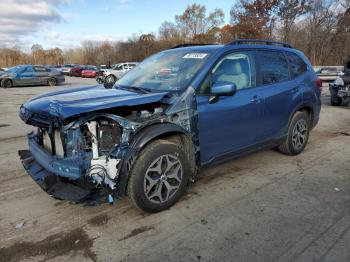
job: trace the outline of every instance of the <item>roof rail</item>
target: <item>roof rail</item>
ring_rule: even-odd
[[[259,44],[272,45],[276,45],[289,48],[293,48],[292,45],[291,45],[287,43],[274,41],[270,40],[266,40],[250,39],[237,39],[227,44],[227,45],[231,45],[248,44]]]
[[[202,43],[200,44],[192,43],[189,43],[185,44],[180,44],[175,46],[169,49],[173,49],[185,47],[196,46],[211,45],[216,45],[214,44],[206,44]]]

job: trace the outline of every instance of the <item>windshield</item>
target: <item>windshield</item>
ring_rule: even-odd
[[[175,91],[180,90],[186,87],[197,72],[207,60],[210,54],[207,52],[195,52],[180,50],[173,50],[169,51],[158,53],[150,57],[139,64],[122,78],[116,82],[116,87],[129,87],[140,88],[148,90],[163,91]]]

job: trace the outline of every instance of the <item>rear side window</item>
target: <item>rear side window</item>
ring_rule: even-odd
[[[297,55],[293,53],[287,52],[285,54],[287,58],[289,65],[290,70],[292,79],[293,78],[295,78],[301,75],[305,72],[307,71],[307,64]]]
[[[35,66],[34,69],[36,72],[47,72],[50,71],[46,68],[45,67]]]
[[[259,65],[259,71],[260,85],[268,85],[286,81],[290,79],[288,64],[283,53],[275,51],[256,51],[256,60]]]

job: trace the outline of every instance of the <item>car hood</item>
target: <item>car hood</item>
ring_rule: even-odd
[[[113,88],[111,89],[107,89],[102,85],[96,85],[98,86],[76,88],[67,90],[64,90],[48,93],[34,97],[26,103],[22,105],[22,109],[27,110],[31,113],[37,113],[44,116],[46,115],[50,115],[58,117],[63,120],[83,113],[87,113],[95,111],[123,106],[133,106],[158,102],[164,98],[167,92],[158,93],[142,94]]]
[[[15,77],[15,74],[7,71],[1,71],[0,74],[0,78],[4,78],[4,77],[8,78],[12,78]]]

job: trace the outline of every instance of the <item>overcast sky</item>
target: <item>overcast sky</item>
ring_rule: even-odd
[[[193,3],[204,4],[207,8],[207,12],[211,12],[216,8],[222,8],[225,13],[225,21],[229,22],[229,12],[234,2],[229,0],[209,0],[201,1],[169,0],[61,0],[0,0],[0,47],[11,47],[16,46],[28,51],[34,43],[40,44],[45,48],[57,47],[64,48],[68,48],[78,46],[83,40],[95,40],[99,41],[108,40],[121,40],[126,39],[134,34],[149,33],[157,33],[159,27],[163,21],[174,21],[174,16],[183,12],[188,5]]]

